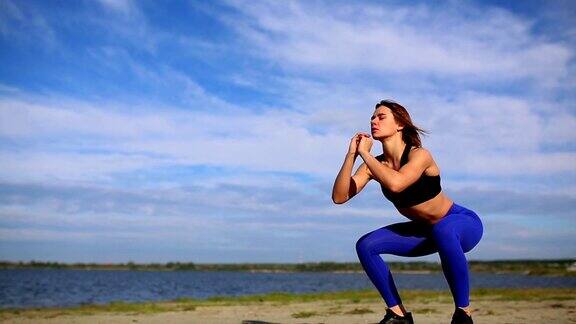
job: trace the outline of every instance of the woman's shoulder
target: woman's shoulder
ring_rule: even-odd
[[[433,158],[431,152],[427,149],[421,146],[417,147],[411,147],[409,152],[408,153],[408,160],[419,159],[426,161],[427,161],[427,164],[432,164],[434,159]]]
[[[424,172],[424,174],[431,176],[439,175],[440,170],[433,157],[430,151],[424,147],[420,146],[421,147],[414,147],[410,149],[409,156],[409,160],[416,159],[422,159],[423,163],[424,163],[428,166]]]
[[[415,154],[423,154],[430,155],[431,157],[431,152],[427,149],[422,146],[414,146],[412,147],[411,147],[409,152],[409,156]]]

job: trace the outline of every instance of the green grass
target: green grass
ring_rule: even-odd
[[[376,290],[360,290],[323,293],[301,294],[275,293],[236,297],[216,297],[205,299],[180,298],[171,301],[159,302],[129,303],[117,301],[106,304],[91,304],[74,307],[60,308],[12,309],[0,309],[0,319],[13,316],[40,317],[46,318],[64,315],[89,315],[99,313],[118,313],[145,314],[180,311],[194,311],[199,307],[235,305],[250,305],[266,303],[277,305],[323,301],[336,301],[340,304],[356,304],[362,302],[370,302],[382,300]],[[551,301],[574,300],[576,295],[576,288],[511,289],[497,288],[499,289],[476,289],[471,292],[471,301],[485,300],[504,301]],[[408,304],[417,302],[425,304],[431,302],[452,303],[452,297],[448,291],[412,290],[400,290],[404,303]],[[318,315],[316,312],[309,311],[292,314],[301,318]],[[352,312],[369,312],[368,308],[355,308]],[[341,308],[334,308],[335,312]]]

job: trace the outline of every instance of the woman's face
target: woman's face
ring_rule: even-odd
[[[396,123],[394,116],[389,108],[384,106],[380,106],[379,108],[375,110],[371,118],[371,131],[373,139],[382,139],[393,135],[399,130],[403,128]]]

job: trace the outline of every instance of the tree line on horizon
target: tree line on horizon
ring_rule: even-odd
[[[207,263],[181,262],[153,263],[136,263],[132,261],[125,263],[69,263],[37,261],[33,260],[28,262],[0,261],[0,269],[64,269],[87,270],[122,270],[145,271],[239,271],[262,272],[362,272],[363,270],[359,262],[332,262],[328,261],[297,263]],[[576,259],[557,259],[555,260],[512,260],[468,261],[470,271],[477,272],[517,272],[536,275],[556,274],[565,275],[576,275]],[[411,262],[387,262],[391,271],[404,272],[442,272],[440,262],[413,261]]]

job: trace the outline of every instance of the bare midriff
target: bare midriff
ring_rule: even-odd
[[[398,210],[401,214],[410,219],[415,221],[424,222],[430,224],[434,224],[441,220],[448,212],[453,203],[454,202],[450,199],[441,191],[438,195],[431,199],[422,203],[409,207],[402,208],[398,208]]]

